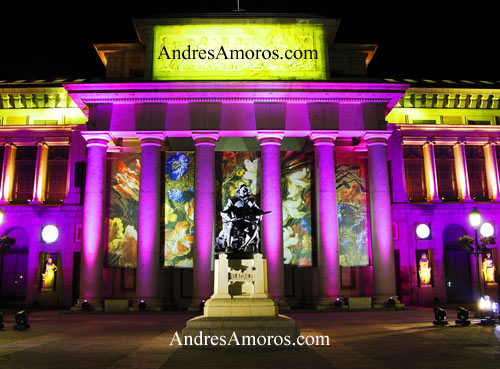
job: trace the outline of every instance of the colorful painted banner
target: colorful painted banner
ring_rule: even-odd
[[[120,154],[111,160],[111,191],[109,221],[108,243],[107,256],[107,267],[135,268],[137,264],[137,243],[138,215],[140,175],[140,154],[135,153],[131,154]]]
[[[189,267],[193,267],[193,258],[192,254],[194,239],[194,169],[195,161],[193,152],[166,152],[165,173],[165,236],[164,259],[164,266]]]
[[[224,208],[230,198],[235,196],[235,191],[240,185],[245,184],[250,188],[257,204],[259,204],[259,196],[261,184],[260,161],[258,157],[258,152],[249,151],[243,152],[237,152],[228,151],[220,153],[221,157],[221,174],[222,178],[221,182],[222,196],[222,208]]]
[[[367,215],[366,160],[358,157],[351,152],[344,153],[336,153],[336,167],[335,172],[336,176],[339,243],[339,261],[341,266],[365,266],[369,265],[368,241],[367,230]]]
[[[308,266],[312,266],[312,233],[311,210],[311,175],[314,155],[313,152],[299,152],[289,151],[283,153],[281,163],[281,176],[283,231],[284,263],[303,267]]]

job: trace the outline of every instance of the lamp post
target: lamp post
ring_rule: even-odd
[[[479,261],[479,255],[478,232],[478,228],[481,222],[481,214],[475,206],[469,214],[469,221],[471,225],[474,229],[474,249],[473,253],[476,258],[476,273],[477,271],[476,280],[476,288],[477,300],[479,300],[481,296],[480,270]]]

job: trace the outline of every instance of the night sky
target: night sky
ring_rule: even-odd
[[[313,13],[342,19],[336,42],[375,43],[380,45],[369,67],[369,77],[397,78],[462,79],[500,81],[500,22],[494,9],[482,2],[460,7],[457,2],[443,6],[438,6],[431,2],[401,2],[391,5],[385,2],[374,2],[368,6],[361,2],[353,2],[348,6],[332,1],[305,0],[302,5],[293,5],[284,1],[253,1],[241,0],[241,7],[250,12]],[[115,8],[101,6],[112,2],[104,0],[100,3],[80,2],[59,4],[43,2],[43,7],[19,3],[15,10],[0,9],[0,80],[63,78],[79,78],[104,77],[104,68],[93,47],[94,43],[137,41],[132,19],[147,16],[159,16],[182,12],[228,12],[236,8],[236,0],[217,1],[215,5],[208,1],[181,1],[182,5],[172,5],[171,1],[153,4],[147,1],[138,1],[130,6],[114,1]]]

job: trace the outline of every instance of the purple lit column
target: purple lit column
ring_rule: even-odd
[[[215,219],[215,148],[218,135],[206,133],[204,134],[193,134],[193,138],[195,142],[195,163],[194,228],[194,239],[193,262],[194,266],[193,273],[193,304],[190,309],[199,309],[199,304],[201,300],[205,300],[211,296],[213,289],[212,256],[213,250]]]
[[[386,133],[367,133],[363,137],[367,143],[368,153],[368,167],[370,210],[371,240],[374,283],[375,296],[374,297],[374,307],[379,307],[385,303],[389,297],[397,298],[396,292],[393,242],[391,208],[391,202],[387,160],[387,138],[391,135]]]
[[[80,302],[87,299],[93,308],[98,308],[102,307],[102,298],[101,294],[102,284],[103,262],[104,210],[104,206],[105,188],[104,190],[107,144],[110,139],[105,135],[94,135],[83,132],[82,134],[87,141],[88,152],[83,215],[83,238],[81,268]]]
[[[271,296],[280,303],[281,307],[286,306],[284,298],[284,271],[282,210],[281,185],[280,146],[284,135],[283,133],[260,133],[256,136],[260,142],[261,150],[262,174],[262,187],[261,192],[262,206],[262,210],[272,212],[263,216],[262,225],[262,244],[263,254],[267,261],[268,291]]]
[[[138,136],[141,142],[141,169],[139,203],[138,226],[138,239],[137,272],[136,278],[137,282],[137,301],[145,300],[148,308],[160,307],[159,284],[160,260],[160,192],[161,194],[160,183],[161,168],[160,161],[160,152],[164,133],[139,133]]]
[[[2,169],[1,188],[0,192],[1,198],[1,203],[4,204],[9,203],[13,196],[14,181],[15,171],[15,162],[17,147],[13,143],[9,143],[4,146],[4,157]]]
[[[318,244],[318,306],[326,306],[331,305],[332,301],[339,297],[341,292],[340,279],[340,270],[338,254],[338,231],[337,208],[335,172],[333,147],[336,135],[318,134],[313,133],[310,137],[314,143],[314,152],[316,195],[317,230]]]

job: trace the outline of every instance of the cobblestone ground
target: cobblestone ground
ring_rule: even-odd
[[[287,314],[295,319],[303,335],[326,335],[331,337],[329,346],[317,346],[283,349],[256,348],[213,350],[183,348],[177,345],[170,345],[176,332],[180,333],[190,315],[181,313],[112,315],[104,314],[79,314],[60,312],[37,312],[30,315],[31,328],[25,331],[13,331],[14,314],[6,314],[4,321],[6,327],[0,334],[0,369],[49,368],[239,368],[365,368],[369,369],[388,368],[500,368],[500,327],[432,327],[433,313],[429,308],[403,311],[349,312],[327,313],[305,312]],[[453,311],[449,311],[449,318],[453,320]]]

